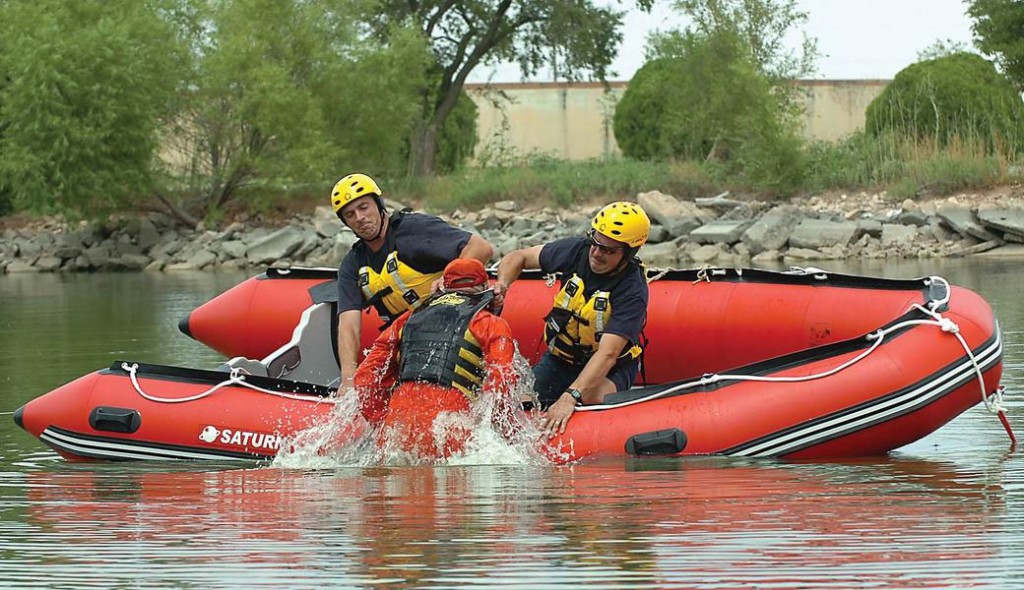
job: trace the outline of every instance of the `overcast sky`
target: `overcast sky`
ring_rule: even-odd
[[[971,19],[966,15],[966,3],[962,0],[798,0],[798,6],[810,16],[803,32],[817,39],[819,54],[817,79],[890,79],[903,68],[916,61],[918,53],[940,40],[958,41],[972,49]],[[683,27],[686,21],[672,10],[667,0],[656,0],[656,5],[651,14],[629,11],[625,19],[624,38],[619,55],[613,65],[613,80],[628,80],[644,62],[643,54],[649,32]],[[474,74],[471,81],[516,82],[522,80],[516,66],[504,66],[494,69],[480,68]],[[602,4],[615,5],[614,0],[596,0]],[[539,76],[536,80],[550,80],[548,74]],[[622,1],[621,7],[630,6],[629,1]]]

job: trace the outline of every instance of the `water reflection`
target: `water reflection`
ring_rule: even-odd
[[[747,584],[778,587],[850,586],[915,587],[1011,579],[1012,573],[998,566],[1024,556],[992,535],[1007,516],[1007,498],[1000,467],[978,470],[951,463],[908,458],[834,464],[741,463],[723,460],[636,460],[588,464],[565,468],[519,467],[366,468],[307,472],[272,469],[158,472],[122,467],[26,472],[23,528],[4,525],[6,565],[0,583],[14,582],[13,572],[45,575],[50,582],[82,585],[82,566],[118,564],[104,573],[103,584],[126,585],[142,573],[150,583],[268,585],[311,588],[328,580],[340,585],[394,584],[401,587],[503,585],[530,587],[547,584],[730,588]]]
[[[385,583],[398,587],[678,587],[682,588],[951,587],[1024,587],[1024,462],[1021,452],[1006,454],[1007,438],[995,417],[976,407],[925,439],[886,458],[860,462],[805,464],[711,460],[621,460],[564,467],[533,466],[357,467],[325,470],[233,468],[223,465],[107,464],[87,466],[67,464],[0,416],[0,588],[367,587]],[[0,276],[0,413],[124,355],[141,360],[199,367],[212,365],[219,358],[176,331],[176,321],[186,312],[242,278],[200,273],[189,275]],[[1006,403],[1018,437],[1024,433],[1024,306],[1019,295],[1021,261],[975,260],[875,263],[843,268],[851,272],[896,277],[936,274],[980,292],[994,306],[1004,331]]]

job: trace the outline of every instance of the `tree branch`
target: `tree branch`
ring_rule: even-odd
[[[428,38],[431,36],[434,29],[447,12],[455,5],[456,0],[446,0],[442,5],[438,7],[435,13],[428,17],[424,28],[424,32]]]
[[[160,192],[156,192],[154,196],[159,200],[170,214],[181,223],[193,229],[197,228],[199,224],[199,220],[194,217],[184,210],[175,205],[173,202]]]

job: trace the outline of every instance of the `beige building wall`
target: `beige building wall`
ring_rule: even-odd
[[[865,124],[865,112],[870,103],[879,95],[890,80],[803,80],[798,83],[805,91],[805,114],[804,127],[805,137],[812,140],[835,141],[857,130],[863,129]]]
[[[611,82],[606,86],[599,83],[552,83],[495,84],[467,84],[466,89],[479,108],[478,130],[479,140],[476,156],[478,162],[510,161],[528,155],[548,155],[558,158],[576,160],[621,155],[612,130],[613,109],[627,86],[626,82]],[[804,126],[805,137],[814,140],[834,141],[864,126],[866,107],[882,90],[889,81],[883,80],[818,81],[808,80],[798,82],[805,90],[807,105]]]

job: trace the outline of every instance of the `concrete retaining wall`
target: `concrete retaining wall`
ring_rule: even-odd
[[[479,107],[478,127],[480,139],[477,151],[477,160],[538,154],[573,160],[613,156],[621,154],[611,129],[615,105],[626,89],[627,82],[610,82],[607,87],[598,83],[577,83],[467,84],[466,89]],[[806,111],[804,123],[804,137],[815,140],[834,141],[864,126],[866,107],[887,85],[889,80],[804,80],[797,83],[805,89]]]

